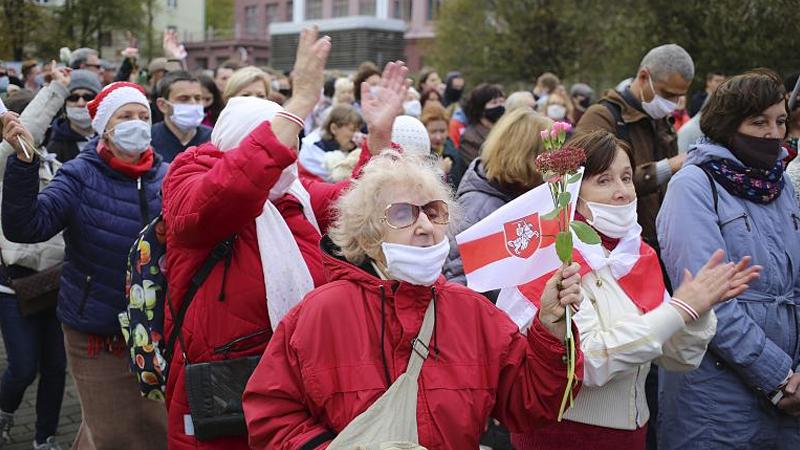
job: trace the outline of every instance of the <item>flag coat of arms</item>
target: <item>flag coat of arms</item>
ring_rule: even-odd
[[[574,212],[574,204],[570,202],[568,217],[546,217],[553,209],[553,201],[548,183],[542,185],[524,194],[500,208],[456,237],[468,286],[478,292],[482,292],[521,285],[556,270],[561,264],[555,249],[555,240],[559,230],[559,219],[571,220]],[[580,187],[580,182],[569,184],[568,190],[573,200],[577,198]]]

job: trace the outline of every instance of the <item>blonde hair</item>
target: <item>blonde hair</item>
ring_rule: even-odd
[[[505,108],[507,113],[514,111],[521,108],[526,107],[533,109],[535,106],[536,101],[534,98],[532,93],[527,91],[518,91],[513,93],[506,99],[505,104]]]
[[[564,89],[559,89],[549,95],[543,107],[544,111],[543,111],[546,115],[547,107],[552,104],[559,104],[563,105],[566,109],[565,118],[563,119],[568,121],[573,122],[574,112],[574,107],[570,99],[566,94],[561,92]]]
[[[265,87],[267,96],[270,96],[270,87],[271,79],[269,74],[254,66],[248,66],[238,70],[230,77],[223,93],[223,101],[226,102],[231,98],[236,96],[239,92],[247,86],[258,81],[262,81]]]
[[[394,200],[388,196],[393,193],[412,191],[425,194],[432,199],[440,199],[446,201],[449,207],[451,228],[457,220],[458,210],[451,189],[444,181],[442,174],[430,158],[402,154],[389,150],[372,159],[364,168],[359,178],[353,180],[350,186],[337,202],[334,208],[335,221],[328,233],[333,243],[340,248],[340,254],[353,264],[360,264],[370,258],[375,259],[382,255],[381,245],[385,229],[382,220],[386,206]]]
[[[334,105],[342,103],[341,98],[342,95],[349,93],[354,95],[354,85],[353,81],[345,77],[336,79],[334,86],[334,90],[333,103]]]
[[[535,168],[536,157],[545,149],[539,133],[549,128],[553,123],[549,118],[544,117],[529,109],[523,108],[504,115],[491,130],[483,146],[481,157],[487,178],[501,184],[534,187],[542,182],[541,174]]]

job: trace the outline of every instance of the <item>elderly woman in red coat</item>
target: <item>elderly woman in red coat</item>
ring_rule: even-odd
[[[167,268],[171,309],[177,312],[192,278],[217,244],[235,234],[230,260],[216,265],[194,296],[180,330],[181,337],[172,353],[167,390],[169,448],[174,449],[248,449],[247,436],[230,436],[202,441],[196,439],[186,392],[185,362],[197,363],[261,355],[280,319],[305,293],[326,282],[319,243],[321,234],[328,226],[330,204],[349,183],[329,184],[298,178],[297,137],[303,121],[316,103],[322,88],[324,64],[330,49],[329,38],[318,38],[315,28],[302,32],[294,73],[294,95],[284,108],[270,101],[256,98],[236,98],[231,100],[218,119],[210,143],[183,152],[172,164],[163,186],[167,246]],[[364,114],[374,131],[368,145],[379,149],[388,144],[392,124],[381,120],[383,108],[399,107],[406,70],[401,64],[389,63],[379,92],[384,101]],[[167,335],[173,332],[174,317],[166,307],[165,330]],[[363,151],[362,164],[370,158],[370,151]]]
[[[245,391],[243,403],[252,449],[368,448],[418,448],[386,443],[398,440],[432,450],[476,449],[487,418],[495,417],[513,431],[526,430],[556,418],[567,381],[563,338],[567,324],[561,319],[565,306],[578,303],[580,278],[576,264],[558,270],[542,293],[540,313],[525,337],[513,322],[484,297],[459,284],[447,282],[441,273],[450,245],[445,233],[455,204],[450,190],[433,164],[392,152],[372,159],[336,205],[337,220],[322,241],[323,261],[331,281],[307,295],[279,325]],[[395,403],[382,403],[397,392],[394,385],[416,358],[417,354],[424,359],[414,385],[419,387]],[[386,416],[381,417],[381,408],[370,409],[380,397]],[[401,412],[408,402],[416,402],[405,417]],[[385,430],[399,426],[408,430],[400,440],[398,430]],[[580,353],[576,373],[583,374]],[[383,426],[363,426],[374,421]]]

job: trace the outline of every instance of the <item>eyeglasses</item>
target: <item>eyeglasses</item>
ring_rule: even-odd
[[[442,200],[434,200],[424,205],[420,206],[404,202],[392,203],[386,207],[382,221],[386,222],[389,226],[395,229],[402,229],[412,226],[419,218],[420,211],[424,212],[426,216],[432,223],[440,225],[445,225],[449,223],[449,208],[447,203]]]
[[[93,101],[96,95],[94,94],[72,94],[66,98],[67,101],[72,102],[76,102],[82,99],[87,102]]]

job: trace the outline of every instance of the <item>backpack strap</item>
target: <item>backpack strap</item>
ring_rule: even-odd
[[[631,144],[628,126],[623,120],[621,106],[606,99],[602,99],[598,102],[601,104],[610,112],[615,123],[616,129],[615,133],[617,137]]]
[[[713,197],[714,206],[714,210],[717,215],[719,215],[718,206],[718,200],[719,202],[718,193],[716,182],[708,169],[702,166],[698,166],[705,174],[708,179],[710,183]]]
[[[166,295],[168,305],[173,318],[173,330],[169,337],[165,348],[164,355],[167,362],[171,361],[172,351],[174,348],[176,338],[180,340],[183,348],[185,349],[181,330],[184,319],[189,307],[193,300],[198,290],[208,277],[216,264],[223,260],[229,261],[237,235],[235,234],[216,245],[203,263],[191,279],[189,287],[183,298],[183,301],[176,315],[169,297],[169,288]],[[223,287],[224,285],[224,279],[225,275],[223,275]]]

